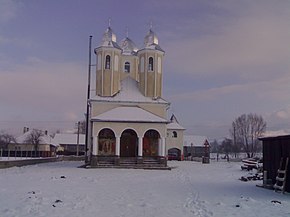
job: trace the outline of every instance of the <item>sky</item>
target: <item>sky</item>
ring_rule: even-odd
[[[58,129],[62,130],[74,128],[76,122],[85,118],[88,71],[88,46],[89,36],[93,35],[93,47],[97,47],[100,43],[104,32],[108,26],[108,20],[111,19],[111,26],[119,41],[126,37],[126,28],[130,37],[140,49],[152,22],[154,32],[158,35],[159,44],[165,52],[163,78],[163,98],[172,103],[168,115],[174,114],[186,129],[186,134],[202,135],[214,139],[219,139],[229,136],[229,129],[234,119],[243,114],[254,113],[261,115],[267,123],[267,132],[290,133],[290,0],[222,0],[218,1],[204,0],[145,0],[124,0],[120,1],[106,0],[0,0],[0,130],[18,132],[24,127],[48,129],[52,131]],[[93,56],[92,63],[97,59]]]

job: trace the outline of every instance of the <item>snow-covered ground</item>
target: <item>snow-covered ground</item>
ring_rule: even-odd
[[[111,217],[177,217],[202,216],[200,217],[215,216],[219,217],[228,216],[244,216],[249,217],[253,216],[290,217],[290,194],[282,194],[256,187],[261,181],[242,182],[238,179],[249,172],[240,170],[240,163],[214,162],[210,164],[203,164],[196,162],[169,162],[170,166],[174,167],[171,171],[155,170],[111,169],[88,169],[76,168],[82,163],[78,162],[55,162],[17,168],[0,169],[0,217],[60,217],[94,217],[98,216]]]

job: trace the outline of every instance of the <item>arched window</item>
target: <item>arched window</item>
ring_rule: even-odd
[[[177,132],[175,131],[173,131],[172,136],[173,138],[177,138]]]
[[[125,62],[124,67],[124,72],[128,72],[129,74],[130,70],[130,63],[129,62]]]
[[[149,57],[148,69],[149,71],[153,71],[153,57]]]
[[[111,61],[111,59],[109,55],[107,55],[106,58],[105,65],[105,69],[110,69]]]

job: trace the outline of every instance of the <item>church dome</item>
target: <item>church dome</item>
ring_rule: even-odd
[[[163,52],[165,51],[158,45],[158,38],[156,34],[152,31],[152,30],[151,28],[145,37],[144,40],[144,48],[146,49],[150,49],[157,50]]]
[[[151,46],[152,45],[158,45],[158,39],[156,35],[152,30],[151,28],[145,37],[144,40],[144,46],[147,47]]]
[[[124,54],[132,55],[133,54],[137,54],[135,53],[139,50],[138,49],[135,44],[130,38],[127,37],[125,38],[119,43],[122,50]]]
[[[110,26],[106,29],[106,30],[104,34],[103,33],[103,37],[101,46],[105,46],[112,47],[120,49],[120,48],[116,41],[116,36]]]

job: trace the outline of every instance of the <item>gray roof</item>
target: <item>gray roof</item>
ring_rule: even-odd
[[[54,138],[54,141],[59,144],[62,145],[62,144],[77,145],[77,137],[78,135],[76,134],[70,134],[66,133],[68,134],[56,134]],[[85,145],[85,134],[79,134],[79,141],[79,145]]]
[[[203,136],[193,135],[184,135],[183,140],[183,146],[191,146],[191,143],[193,147],[204,147],[206,141],[208,141],[207,137]]]

